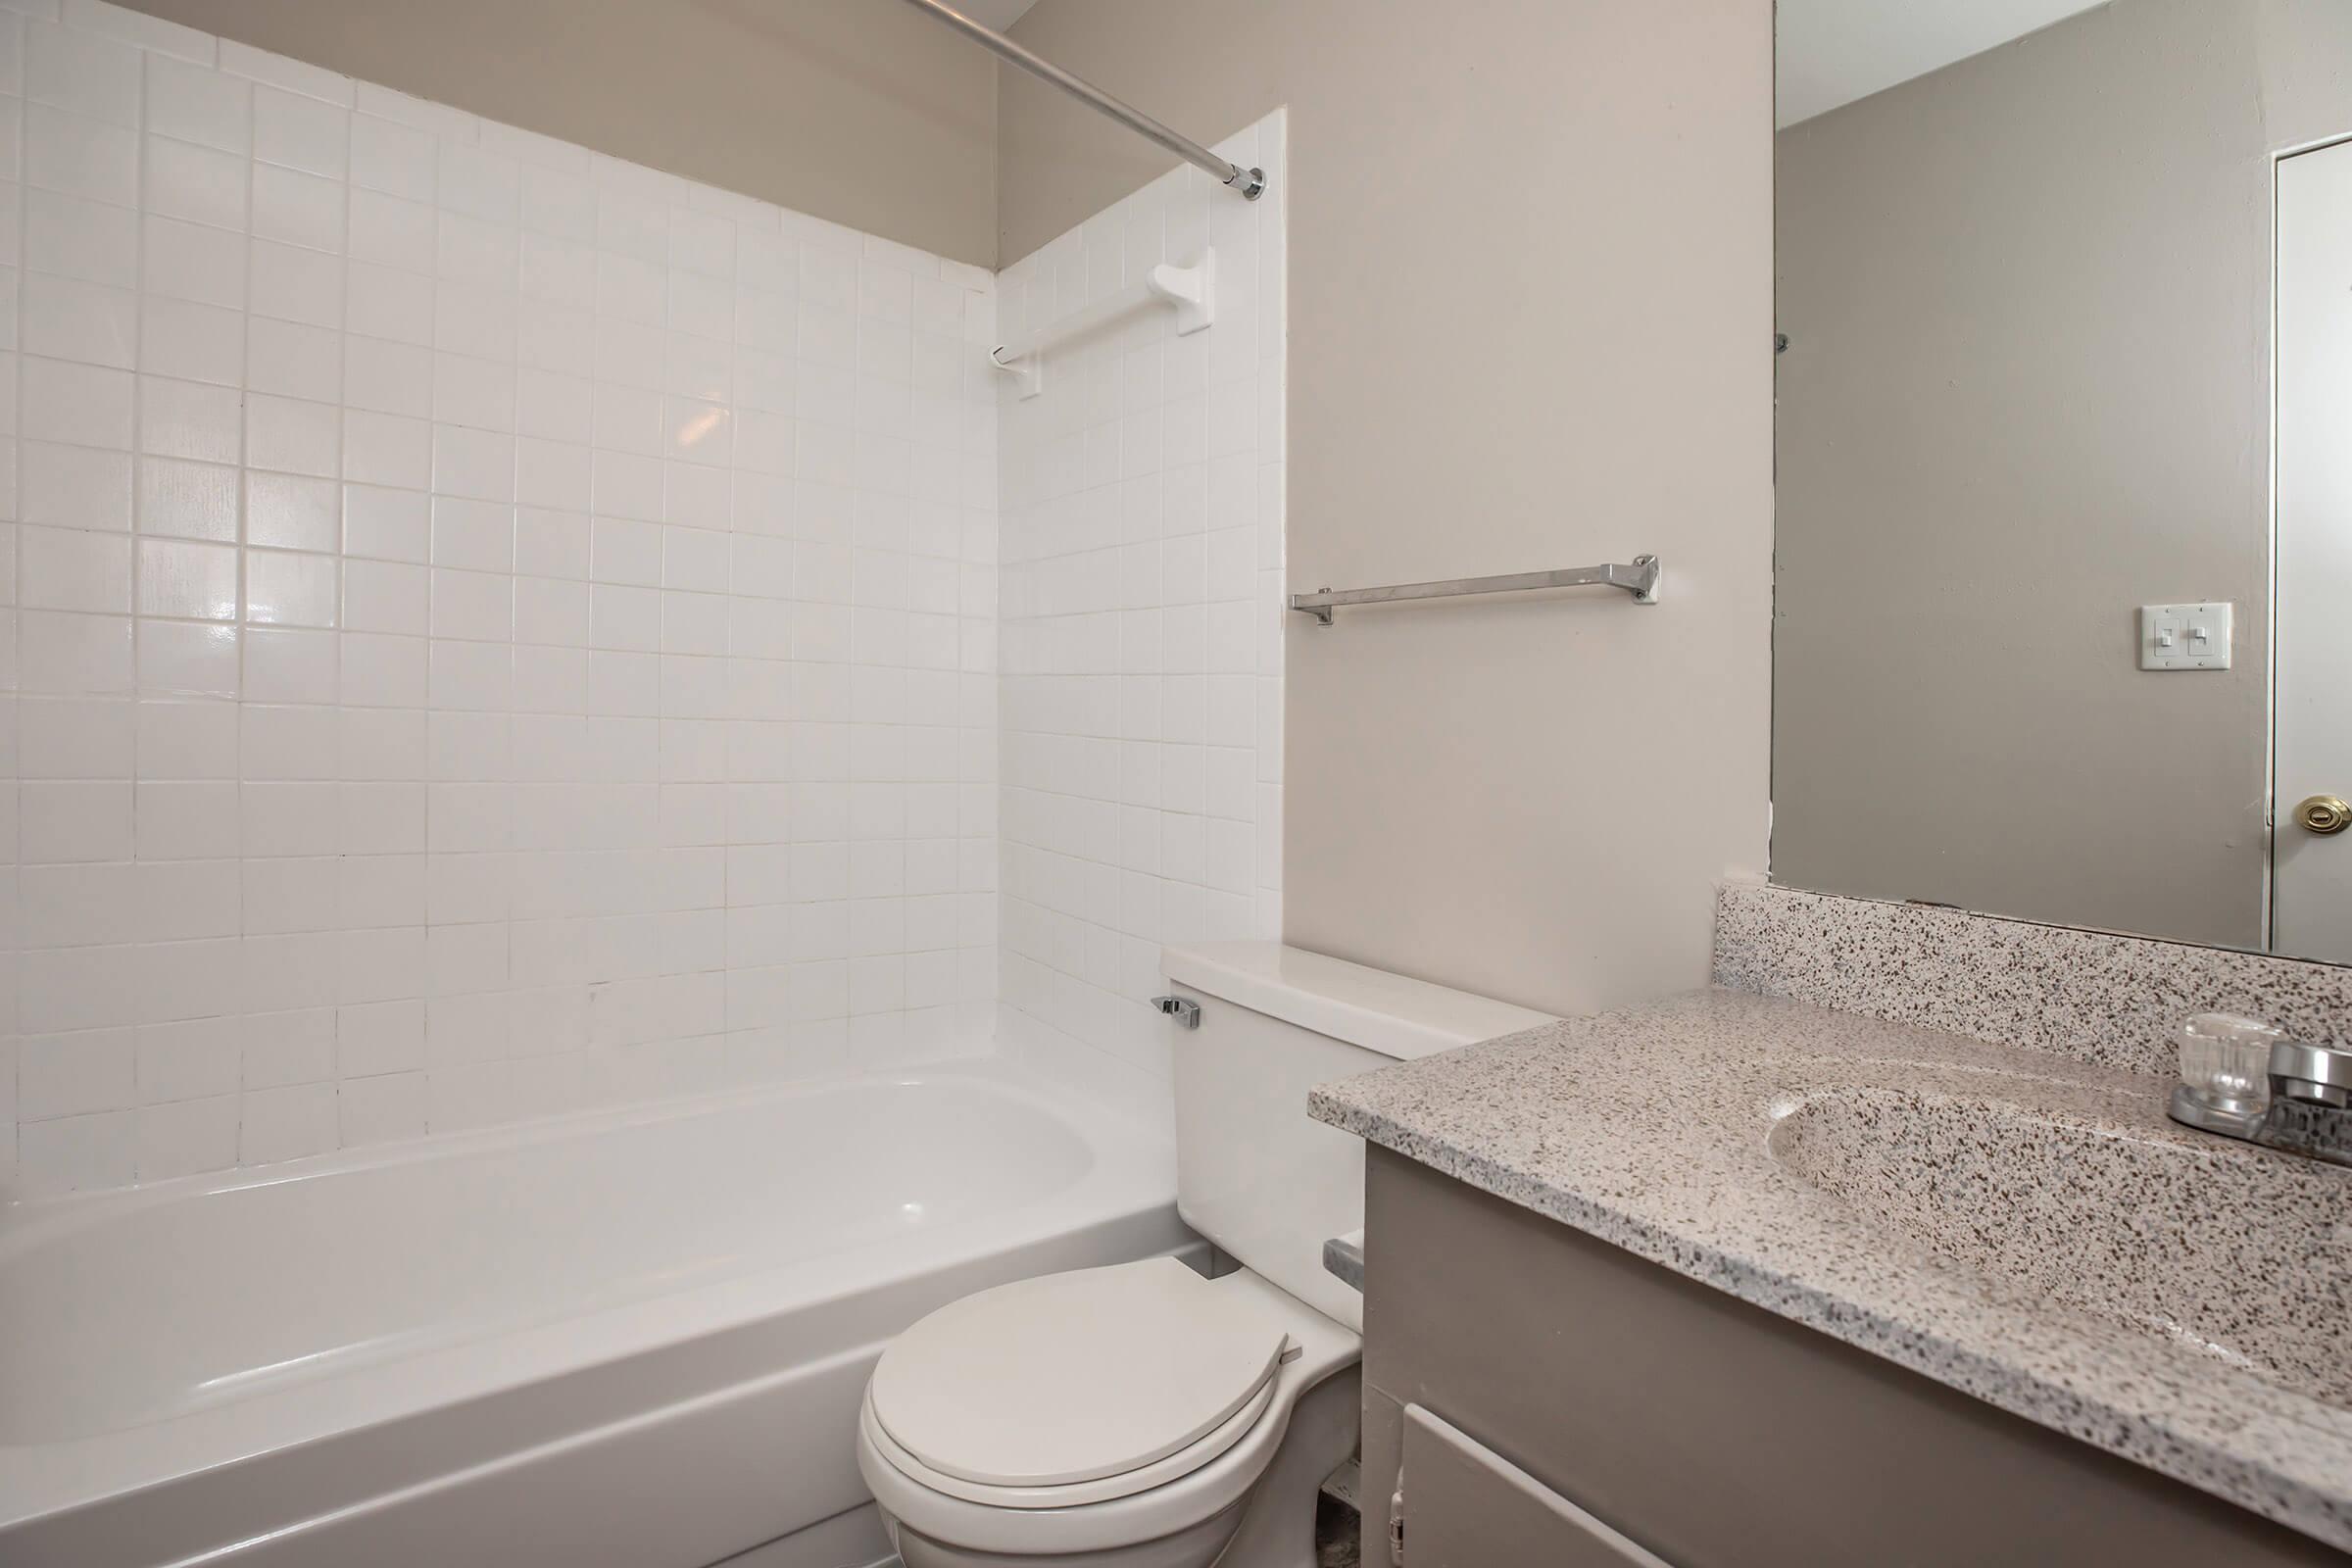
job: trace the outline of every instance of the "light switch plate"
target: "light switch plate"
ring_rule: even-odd
[[[2139,667],[2144,670],[2226,669],[2230,667],[2233,618],[2231,602],[2140,606]]]

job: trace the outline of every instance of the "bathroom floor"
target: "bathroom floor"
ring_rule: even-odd
[[[1316,1568],[1360,1568],[1359,1532],[1360,1527],[1358,1510],[1326,1494],[1319,1497],[1316,1530],[1317,1553]],[[894,1556],[874,1568],[902,1568],[900,1559]]]
[[[1360,1520],[1358,1510],[1328,1495],[1319,1497],[1317,1521],[1317,1568],[1358,1568],[1361,1562],[1359,1547]]]

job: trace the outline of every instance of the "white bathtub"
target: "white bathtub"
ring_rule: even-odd
[[[119,1194],[20,1204],[0,1227],[0,1564],[516,1565],[696,1568],[863,1505],[853,1450],[858,1396],[888,1337],[942,1302],[1005,1278],[1147,1255],[1183,1245],[1167,1142],[1054,1094],[1006,1065],[982,1065],[805,1086],[345,1155]]]

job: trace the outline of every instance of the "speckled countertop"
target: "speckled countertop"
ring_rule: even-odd
[[[2191,1132],[2165,1118],[2164,1079],[1745,992],[1712,989],[1410,1061],[1314,1091],[1313,1116],[1692,1278],[2333,1544],[2352,1549],[2352,1366],[2341,1352],[2352,1304],[2352,1173]]]

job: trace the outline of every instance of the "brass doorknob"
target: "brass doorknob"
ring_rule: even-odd
[[[2299,803],[2293,813],[2295,821],[2309,832],[2324,836],[2341,833],[2352,824],[2352,806],[2336,796],[2315,795]]]

